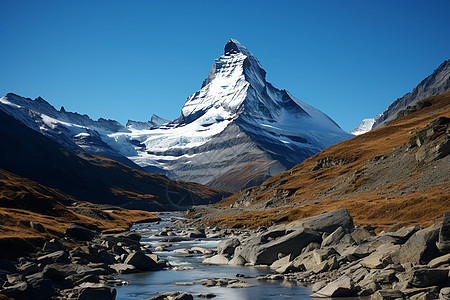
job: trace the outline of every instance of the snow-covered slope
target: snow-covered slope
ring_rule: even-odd
[[[322,112],[294,97],[286,91],[277,89],[265,80],[266,73],[255,56],[236,40],[232,39],[225,46],[224,55],[216,59],[211,72],[199,91],[188,97],[181,111],[180,117],[170,122],[154,115],[149,122],[129,121],[125,127],[114,121],[101,119],[94,121],[85,116],[56,109],[40,98],[33,100],[10,94],[0,100],[0,108],[25,123],[30,127],[51,137],[68,147],[81,147],[87,152],[112,158],[119,157],[130,160],[147,170],[163,170],[173,178],[197,182],[231,190],[235,190],[262,182],[266,178],[289,168],[327,147],[354,136],[345,132],[332,120]]]
[[[363,119],[363,120],[359,126],[349,132],[352,134],[357,135],[363,134],[371,130],[375,120],[374,118],[371,118],[367,119]]]

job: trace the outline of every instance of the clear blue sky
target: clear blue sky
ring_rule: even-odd
[[[128,119],[146,121],[153,113],[169,119],[177,118],[186,98],[200,88],[202,82],[208,75],[215,58],[223,54],[223,47],[230,37],[236,38],[256,55],[267,72],[267,80],[277,88],[289,90],[296,97],[324,111],[346,130],[352,130],[363,119],[380,113],[394,100],[409,91],[450,56],[450,1],[359,1],[137,1],[44,1],[0,0],[0,95],[12,92],[31,98],[42,97],[59,109],[63,105],[67,110],[86,114],[96,119],[100,117],[115,119],[124,124]]]

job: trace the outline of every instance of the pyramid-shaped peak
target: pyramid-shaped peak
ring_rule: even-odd
[[[225,46],[224,53],[226,55],[241,53],[248,56],[250,54],[251,54],[240,42],[235,39],[231,38],[227,43]]]

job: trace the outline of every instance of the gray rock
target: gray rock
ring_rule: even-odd
[[[397,290],[381,290],[377,291],[372,295],[370,299],[373,300],[387,300],[404,299],[404,296],[402,292]]]
[[[114,235],[115,238],[124,239],[130,239],[139,242],[141,239],[142,238],[140,234],[136,232],[132,231],[128,231],[120,233]]]
[[[229,262],[228,258],[221,254],[218,254],[211,257],[207,258],[206,258],[201,262],[204,264],[214,264],[223,265],[227,265]]]
[[[450,299],[450,287],[446,287],[441,289],[439,295],[439,299],[446,299],[444,300]]]
[[[357,244],[359,244],[366,239],[372,236],[375,236],[375,233],[371,230],[369,230],[365,228],[360,226],[356,226],[352,232],[351,231],[351,235],[354,240]]]
[[[107,300],[114,300],[116,297],[117,291],[113,288],[104,284],[96,283],[83,283],[77,288],[78,300],[100,300],[98,299]]]
[[[444,214],[443,219],[442,226],[439,233],[438,244],[438,249],[444,254],[450,253],[450,211],[445,213]]]
[[[138,252],[131,253],[125,260],[124,263],[127,264],[133,265],[136,269],[143,271],[153,270],[158,269],[158,265],[157,264],[151,257],[147,255],[142,252],[138,251]]]
[[[66,251],[62,250],[59,250],[37,258],[37,262],[46,265],[52,263],[70,263],[70,260],[68,255]]]
[[[116,264],[110,265],[110,269],[111,268],[117,272],[115,273],[122,274],[127,274],[136,272],[136,268],[133,265],[129,264],[120,263]]]
[[[323,288],[318,291],[311,296],[312,297],[349,297],[354,295],[354,287],[350,277],[344,275],[328,284]]]
[[[301,226],[315,230],[315,231],[331,233],[340,227],[347,231],[351,231],[354,227],[353,223],[353,219],[346,208],[342,208],[334,211],[323,213],[319,215],[308,218],[301,220],[295,221],[287,225],[287,228],[294,226]]]
[[[334,232],[329,235],[323,240],[321,244],[321,248],[323,248],[337,244],[341,241],[342,237],[346,234],[343,228],[342,227],[338,227]]]
[[[73,224],[68,228],[66,230],[65,235],[80,241],[91,241],[97,234],[97,233],[82,226],[74,224]]]
[[[274,269],[275,270],[288,264],[291,260],[291,255],[287,255],[277,260],[270,265],[270,269]]]
[[[201,247],[192,247],[190,250],[191,252],[199,254],[204,254],[206,255],[213,254],[214,251],[210,249],[208,249]],[[234,252],[234,249],[233,250]]]
[[[212,293],[202,293],[195,295],[200,298],[212,298],[216,297],[216,295]]]
[[[450,264],[450,253],[447,254],[442,256],[440,256],[430,261],[428,264],[429,267],[435,268],[445,264]]]
[[[237,266],[242,266],[246,264],[247,263],[245,259],[240,255],[238,255],[234,257],[228,262],[228,264],[234,266],[232,265]]]
[[[374,269],[380,269],[385,267],[393,262],[392,256],[397,255],[401,245],[395,245],[389,244],[383,247],[378,247],[377,250],[361,260],[361,265],[367,268]]]
[[[37,264],[33,262],[26,262],[18,267],[17,270],[22,274],[26,276],[32,274],[39,272],[39,268]]]
[[[397,243],[403,243],[407,241],[414,233],[424,228],[421,227],[416,225],[417,226],[405,227],[404,227],[400,229],[395,232],[389,232],[384,234],[385,236],[389,236],[394,238],[397,239]]]
[[[438,256],[438,250],[436,246],[441,225],[437,224],[424,229],[420,230],[416,232],[410,237],[406,243],[402,245],[397,255],[393,258],[394,262],[403,264],[405,263],[422,264],[422,265],[426,264],[434,258]]]
[[[407,273],[403,280],[407,281],[411,286],[416,287],[444,286],[447,281],[449,273],[448,269],[419,268],[418,268],[416,268]]]
[[[187,233],[187,237],[190,238],[206,238],[206,237],[205,233],[198,230],[193,230],[195,231],[191,231]]]
[[[236,247],[240,245],[240,243],[239,239],[235,238],[231,238],[229,239],[223,240],[218,244],[217,251],[220,254],[233,255]]]
[[[439,293],[439,287],[435,286],[431,287],[421,288],[419,288],[401,289],[402,292],[407,299],[417,299],[415,300],[422,299],[438,299]]]
[[[249,263],[256,265],[264,264],[269,265],[278,259],[278,253],[290,254],[294,257],[299,255],[304,247],[305,247],[312,242],[321,242],[321,237],[319,233],[308,228],[301,228],[297,230],[270,242],[248,249],[246,249],[240,253]]]
[[[1,294],[13,299],[29,299],[30,296],[29,296],[27,292],[28,288],[28,284],[25,282],[21,282],[12,286],[9,286],[1,290]]]
[[[43,271],[44,275],[45,275],[53,281],[59,283],[64,283],[65,278],[75,274],[84,275],[94,274],[98,271],[85,265],[73,264],[75,263],[68,264],[54,263],[46,266]]]
[[[194,299],[192,295],[188,293],[180,291],[177,291],[173,292],[169,292],[163,293],[157,296],[155,296],[149,299],[150,300],[192,300]]]

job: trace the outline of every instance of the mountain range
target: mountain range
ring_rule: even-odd
[[[56,109],[40,97],[32,100],[11,93],[0,99],[0,109],[4,111],[29,127],[51,138],[69,150],[82,150],[90,154],[115,160],[135,169],[148,172],[165,174],[173,179],[195,182],[231,191],[235,191],[258,184],[270,177],[292,167],[325,148],[353,136],[340,128],[335,122],[322,112],[292,96],[289,92],[275,88],[265,80],[266,73],[255,56],[236,40],[232,39],[225,46],[224,55],[215,60],[212,70],[199,91],[188,97],[177,119],[169,121],[153,115],[149,122],[130,121],[124,126],[113,120],[100,119],[95,121],[84,115]]]
[[[444,94],[450,92],[450,60],[446,60],[427,77],[423,80],[410,92],[392,102],[384,112],[371,119],[364,119],[358,127],[349,132],[356,135],[371,131],[369,130],[380,128],[388,124],[397,117],[398,112],[402,111],[422,100],[428,97]]]

